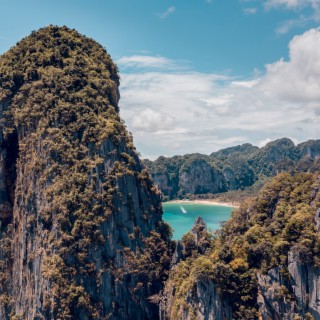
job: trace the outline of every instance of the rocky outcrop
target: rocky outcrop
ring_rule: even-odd
[[[202,194],[209,193],[214,193],[221,192],[225,190],[224,181],[222,174],[203,159],[195,159],[189,163],[181,168],[179,176],[179,185],[180,193]]]
[[[304,263],[298,253],[291,251],[288,256],[288,270],[277,267],[269,271],[267,275],[258,274],[259,293],[258,298],[259,309],[261,314],[262,319],[266,320],[271,319],[280,320],[290,320],[296,317],[300,319],[309,313],[316,320],[320,319],[320,301],[319,297],[320,287],[320,268]],[[288,276],[285,275],[288,271]]]
[[[294,319],[296,309],[296,305],[295,303],[288,294],[288,289],[289,284],[284,280],[279,267],[276,267],[268,272],[267,275],[258,274],[257,277],[259,289],[258,294],[257,300],[259,307],[259,311],[262,319],[266,320],[270,319],[279,320],[287,320]]]
[[[178,241],[174,255],[172,260],[170,276],[165,285],[164,291],[160,300],[160,320],[174,319],[189,320],[195,319],[204,320],[219,320],[232,319],[232,308],[227,298],[222,296],[218,291],[217,287],[210,278],[204,275],[197,278],[194,277],[192,269],[182,267],[177,263],[191,257],[196,252],[203,254],[210,245],[206,225],[202,218],[198,216],[191,231],[183,237],[182,241]]]
[[[159,292],[166,274],[165,268],[169,267],[169,229],[162,221],[162,214],[160,193],[141,164],[130,137],[118,114],[119,80],[116,67],[104,49],[95,42],[68,28],[51,26],[39,30],[23,40],[0,58],[0,119],[0,308],[0,319],[50,320],[63,319],[133,319],[156,319],[158,315],[157,305],[150,302],[148,297]]]
[[[167,174],[163,173],[156,173],[153,177],[153,179],[154,183],[158,186],[159,190],[160,188],[164,194],[169,195],[169,196],[173,194],[173,190],[174,188]]]
[[[300,151],[300,156],[301,158],[306,157],[314,159],[316,159],[320,158],[320,140],[310,140],[306,142],[304,142],[298,145],[299,153]]]
[[[17,144],[15,143],[15,139],[14,135],[10,140],[6,141],[3,136],[2,132],[0,130],[0,218],[5,220],[11,218],[12,214],[15,188],[16,170],[15,170],[17,154]],[[5,104],[0,104],[0,115],[5,109]],[[0,118],[1,121],[1,115]]]
[[[199,253],[204,254],[206,250],[210,247],[210,237],[208,233],[206,224],[201,217],[197,217],[191,230],[183,236],[182,240],[176,241],[175,250],[172,256],[171,263],[171,269],[180,262],[191,256],[193,251],[195,250]]]
[[[228,186],[228,190],[237,190],[239,187],[239,185],[237,181],[236,176],[234,172],[231,167],[227,167],[223,169],[223,175],[225,178],[227,182]]]
[[[169,280],[166,285],[166,297],[160,304],[160,320],[174,319],[189,320],[195,319],[200,320],[219,320],[232,319],[232,312],[230,304],[226,300],[221,298],[214,283],[209,279],[204,278],[196,281],[191,288],[190,288],[186,297],[180,305],[172,304],[172,302],[176,302],[174,298],[174,289],[173,285]]]

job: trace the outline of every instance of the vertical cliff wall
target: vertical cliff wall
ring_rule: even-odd
[[[149,302],[148,298],[160,290],[169,262],[168,251],[169,227],[161,221],[162,212],[159,193],[152,183],[147,172],[143,169],[130,137],[118,113],[119,81],[116,67],[104,49],[94,41],[81,35],[74,30],[50,26],[33,33],[0,57],[0,232],[0,319],[7,319],[112,319],[138,319],[155,319],[158,315],[157,306]]]
[[[265,320],[272,319],[281,320],[302,319],[320,319],[320,301],[319,297],[320,293],[320,268],[310,263],[306,263],[301,255],[291,251],[288,257],[288,270],[280,267],[273,268],[265,275],[258,274],[259,293],[258,298],[258,302],[260,309],[261,318]]]

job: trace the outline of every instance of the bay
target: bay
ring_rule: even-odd
[[[196,218],[200,216],[204,220],[207,225],[208,231],[214,231],[221,228],[221,222],[225,222],[231,217],[231,213],[234,208],[232,207],[216,205],[206,204],[201,204],[190,202],[182,203],[168,202],[163,204],[163,220],[170,224],[173,229],[173,240],[180,240],[184,234],[190,231],[193,225]]]

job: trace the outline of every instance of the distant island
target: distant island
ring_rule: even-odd
[[[311,140],[295,145],[289,138],[283,138],[268,143],[265,147],[259,148],[248,143],[220,150],[209,155],[199,154],[189,154],[181,156],[165,157],[161,156],[154,161],[144,160],[144,164],[150,172],[155,183],[161,190],[165,200],[174,199],[206,199],[211,198],[219,201],[239,203],[246,196],[256,195],[258,191],[267,180],[281,172],[285,171],[293,173],[302,172],[316,172],[320,170],[320,140]]]

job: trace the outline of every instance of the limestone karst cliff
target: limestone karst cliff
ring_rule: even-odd
[[[160,291],[169,263],[169,228],[162,220],[162,212],[159,192],[142,166],[128,133],[119,115],[119,79],[116,66],[103,48],[93,40],[65,27],[50,26],[32,33],[0,57],[0,307],[0,319],[49,319],[133,319],[157,319],[158,307],[147,298]]]

